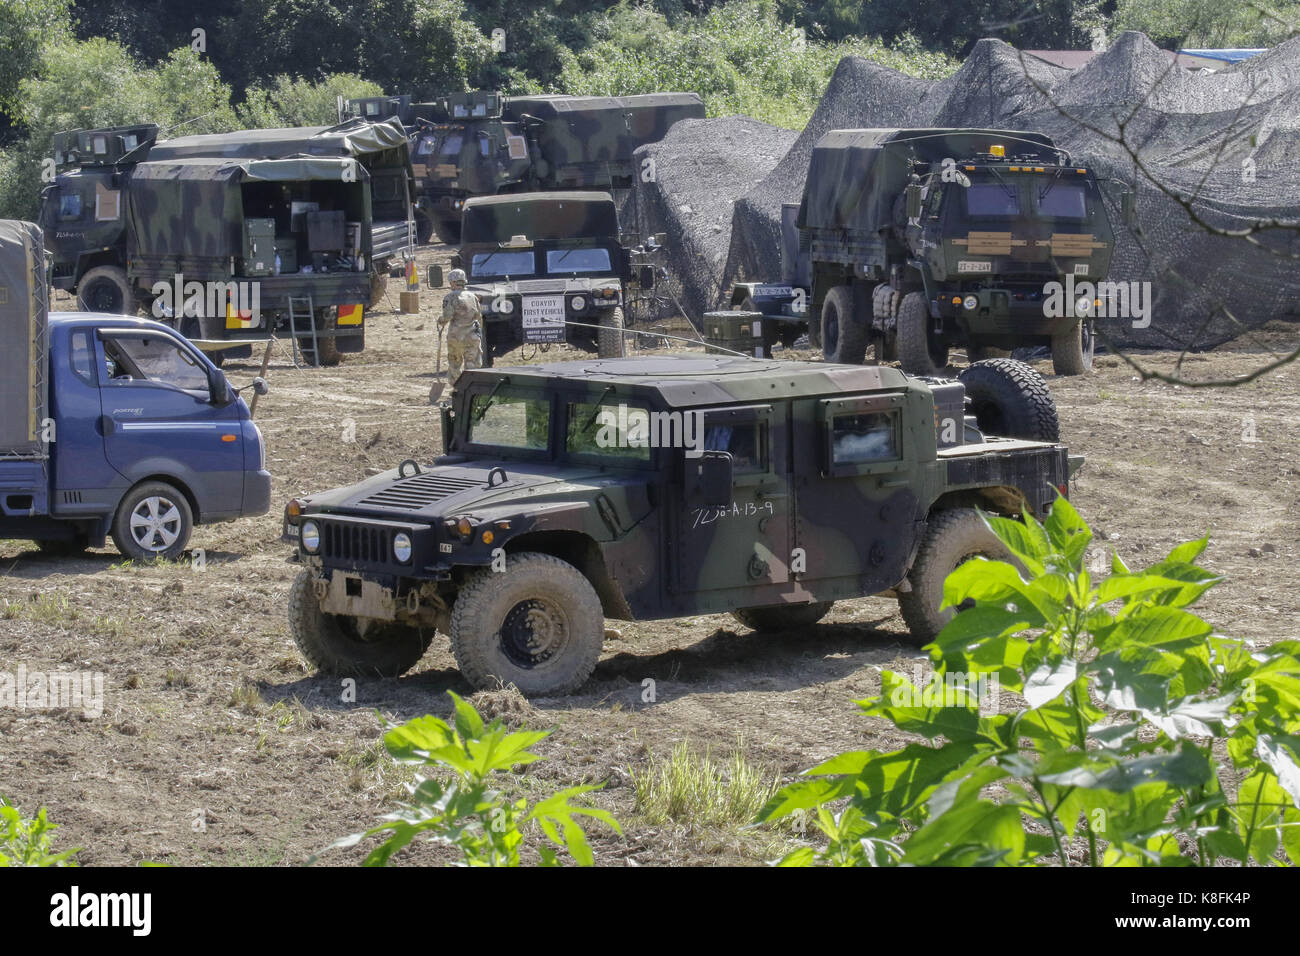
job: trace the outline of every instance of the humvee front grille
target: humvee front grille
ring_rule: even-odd
[[[423,473],[402,480],[362,500],[361,504],[372,505],[409,510],[418,510],[426,505],[466,489],[481,486],[483,482],[476,479],[461,478],[431,473]]]
[[[373,563],[388,563],[392,556],[392,529],[361,524],[324,522],[322,526],[321,554],[324,558],[337,560]]]

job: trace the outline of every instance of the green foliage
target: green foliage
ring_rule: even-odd
[[[549,735],[549,731],[508,731],[498,719],[486,725],[474,707],[449,690],[454,706],[454,726],[434,716],[419,717],[388,730],[383,738],[389,754],[400,763],[442,771],[436,778],[415,773],[414,782],[405,786],[412,800],[378,826],[335,842],[330,849],[355,846],[367,837],[387,834],[387,838],[366,856],[365,866],[385,866],[395,853],[419,838],[458,847],[463,866],[518,866],[525,827],[535,822],[554,847],[543,845],[538,848],[544,866],[561,864],[557,850],[565,849],[578,865],[590,866],[595,858],[580,821],[583,816],[603,822],[621,834],[617,821],[603,809],[572,803],[574,797],[600,788],[586,785],[562,790],[530,806],[525,798],[514,799],[491,786],[493,778],[542,759],[528,749]]]
[[[1284,0],[1280,2],[1229,4],[1216,0],[1119,0],[1108,31],[1112,39],[1128,29],[1146,32],[1152,41],[1166,48],[1193,48],[1270,47],[1290,38],[1300,27],[1300,0]]]
[[[907,678],[885,671],[881,696],[857,702],[862,711],[927,739],[892,752],[865,751],[840,755],[806,772],[810,779],[783,788],[759,815],[763,821],[814,812],[827,846],[797,850],[784,864],[1067,864],[1077,857],[1093,865],[1211,865],[1222,860],[1268,864],[1300,861],[1300,641],[1280,641],[1260,650],[1218,634],[1188,608],[1221,579],[1196,564],[1209,536],[1180,545],[1149,569],[1132,572],[1115,554],[1109,575],[1095,580],[1083,561],[1093,534],[1067,500],[1058,498],[1047,521],[985,518],[1022,567],[978,557],[959,566],[944,582],[945,606],[973,600],[929,645],[939,689],[950,675],[996,675],[1003,690],[1022,695],[1024,707],[985,716],[971,697],[940,701],[954,706],[927,706]]]
[[[40,808],[35,818],[23,818],[18,810],[0,797],[0,867],[17,866],[31,866],[54,867],[76,866],[75,856],[80,849],[73,849],[55,853],[52,849],[52,832],[58,826],[48,822],[45,808]]]
[[[703,96],[709,115],[743,114],[787,128],[801,129],[813,112],[839,60],[846,55],[861,56],[917,77],[940,78],[956,67],[943,56],[922,51],[911,39],[893,49],[867,39],[854,39],[832,44],[815,42],[799,30],[778,20],[770,5],[746,0],[731,0],[698,17],[685,16],[672,23],[650,7],[619,4],[595,23],[592,45],[578,52],[564,52],[556,91],[592,95],[619,95],[672,90],[695,91]]]
[[[261,129],[332,125],[337,121],[337,96],[347,99],[380,96],[385,92],[379,85],[353,74],[335,74],[318,83],[282,75],[276,76],[270,88],[250,90],[245,101],[236,110],[241,126],[251,129]]]

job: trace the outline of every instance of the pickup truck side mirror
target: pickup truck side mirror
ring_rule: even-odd
[[[1121,215],[1124,225],[1131,227],[1135,226],[1137,221],[1136,208],[1136,193],[1132,191],[1125,191],[1121,197]]]
[[[922,197],[922,193],[923,187],[918,184],[912,184],[907,186],[905,190],[906,202],[906,218],[910,221],[918,219],[921,213]]]
[[[228,381],[221,371],[217,371],[209,377],[210,403],[217,406],[224,406],[230,404],[233,400],[233,395]]]
[[[685,488],[688,507],[721,507],[731,504],[733,481],[733,460],[730,452],[706,451],[699,458],[685,458]]]
[[[269,393],[269,388],[268,384],[264,378],[259,376],[254,378],[251,384],[255,395],[264,396]]]
[[[655,271],[653,266],[644,265],[639,268],[639,276],[638,281],[641,288],[648,290],[653,288],[655,284]]]
[[[444,283],[443,271],[440,265],[428,266],[426,273],[426,284],[431,289],[437,289],[442,287]]]

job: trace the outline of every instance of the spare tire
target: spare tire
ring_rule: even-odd
[[[996,358],[975,362],[958,376],[964,387],[980,431],[987,435],[1051,442],[1059,441],[1059,422],[1057,412],[1046,382],[1037,371],[1025,363],[1009,358]]]
[[[86,311],[99,313],[133,315],[138,312],[138,302],[133,288],[125,270],[119,266],[105,265],[88,270],[77,285],[77,296],[80,304]]]

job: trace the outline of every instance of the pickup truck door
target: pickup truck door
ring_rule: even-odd
[[[732,455],[733,479],[731,499],[726,505],[705,506],[681,496],[675,523],[674,538],[669,549],[672,589],[684,595],[707,590],[785,585],[790,579],[790,533],[788,451],[785,443],[787,407],[763,405],[704,410],[704,450],[728,452]]]
[[[52,449],[53,471],[51,510],[57,516],[99,515],[113,508],[125,488],[125,479],[106,460],[101,427],[100,364],[96,360],[98,345],[93,327],[55,328],[51,344],[51,408],[57,431]]]
[[[243,440],[238,401],[220,407],[211,403],[208,365],[191,345],[166,333],[151,330],[101,329],[101,424],[109,463],[132,482],[153,474],[171,475],[189,486],[204,513],[237,511],[242,505],[244,458]]]

